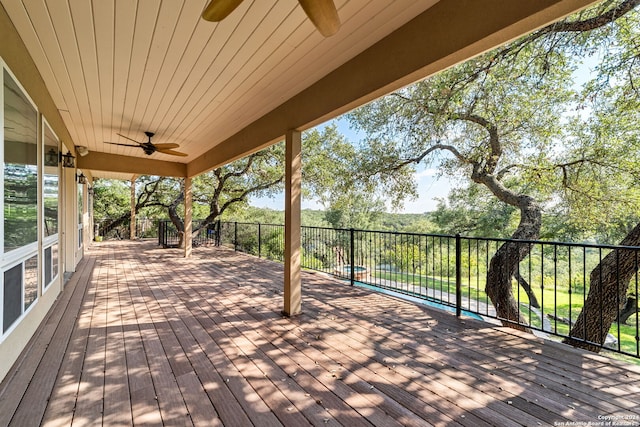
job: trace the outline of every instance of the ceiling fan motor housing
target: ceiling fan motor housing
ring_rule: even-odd
[[[157,151],[155,146],[152,144],[151,139],[155,134],[154,133],[149,131],[144,131],[145,135],[148,137],[148,141],[145,143],[141,144],[141,146],[145,154],[150,155]]]
[[[152,155],[156,150],[155,146],[154,146],[150,143],[145,143],[141,145],[141,146],[145,154],[150,155]]]

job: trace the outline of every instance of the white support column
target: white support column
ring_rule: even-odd
[[[301,165],[301,132],[294,130],[289,130],[286,135],[285,180],[285,241],[284,268],[285,272],[284,283],[284,304],[283,315],[292,316],[301,314]]]
[[[130,240],[136,240],[136,210],[135,208],[137,203],[136,196],[136,189],[135,187],[136,183],[137,175],[135,175],[131,178],[130,191],[131,195],[130,202]]]
[[[192,251],[192,178],[186,177],[184,181],[184,187],[185,195],[184,199],[185,207],[184,234],[184,257],[187,258],[191,257]]]

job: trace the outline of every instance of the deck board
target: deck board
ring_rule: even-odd
[[[131,406],[129,382],[127,378],[127,368],[125,334],[123,322],[123,311],[127,306],[126,295],[123,295],[123,289],[119,286],[116,275],[113,285],[107,288],[107,294],[108,306],[106,316],[107,339],[105,348],[106,352],[105,378],[104,385],[104,425],[126,425],[131,424],[133,419]],[[108,273],[104,279],[109,280]]]
[[[75,321],[75,316],[82,302],[93,268],[95,260],[89,258],[78,266],[77,274],[66,286],[65,291],[48,314],[44,324],[44,329],[34,335],[32,342],[23,353],[24,359],[17,362],[15,376],[10,372],[1,386],[0,396],[11,396],[15,410],[5,407],[0,407],[0,425],[23,426],[31,426],[40,424],[44,415],[57,376],[69,341],[72,335]],[[29,401],[27,405],[15,404]],[[60,345],[48,345],[52,342]],[[10,383],[13,387],[9,388]]]
[[[197,248],[192,259],[183,259],[179,250],[159,249],[150,242],[103,242],[92,247],[78,274],[71,279],[76,289],[67,289],[15,369],[0,386],[0,424],[63,426],[93,425],[278,426],[475,426],[548,425],[564,422],[598,422],[601,416],[638,417],[640,390],[640,369],[636,366],[533,337],[525,333],[466,318],[355,287],[317,273],[303,273],[303,313],[293,318],[282,317],[282,265],[220,248]]]

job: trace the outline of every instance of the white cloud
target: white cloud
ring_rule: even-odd
[[[432,177],[436,176],[438,172],[437,169],[432,168],[428,168],[421,171],[416,172],[414,176],[416,180],[420,180],[422,178],[428,177]]]

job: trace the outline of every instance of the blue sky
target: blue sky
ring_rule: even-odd
[[[452,187],[452,182],[445,177],[436,178],[436,170],[427,168],[420,166],[417,171],[415,176],[418,187],[418,191],[419,197],[414,200],[409,200],[405,201],[404,206],[399,212],[406,213],[422,213],[435,210],[437,203],[436,198],[445,198]],[[284,194],[280,193],[271,198],[265,197],[250,199],[250,204],[254,206],[280,210],[284,210]],[[363,139],[363,135],[350,128],[347,120],[338,118],[334,121],[338,126],[339,131],[350,141],[357,142]],[[303,199],[302,204],[302,209],[323,209],[323,206],[313,199]]]
[[[453,185],[452,181],[445,176],[437,177],[436,170],[427,168],[423,165],[419,165],[415,175],[419,195],[417,199],[405,201],[404,206],[399,212],[406,213],[422,213],[436,210],[438,198],[446,198]],[[594,70],[601,61],[600,55],[597,53],[590,56],[582,57],[580,66],[573,72],[573,79],[576,89],[580,90],[582,85],[594,77]],[[249,203],[254,206],[263,207],[279,210],[284,210],[284,193],[268,198],[252,198]],[[348,121],[342,117],[328,123],[336,123],[340,132],[350,141],[357,142],[364,139],[364,135],[350,128]],[[316,200],[303,199],[302,204],[303,209],[324,209]],[[583,114],[588,115],[590,111],[584,111]]]

